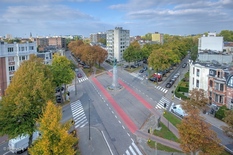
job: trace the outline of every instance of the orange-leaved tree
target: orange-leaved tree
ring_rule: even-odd
[[[225,116],[224,120],[227,124],[227,126],[223,126],[222,128],[226,135],[232,138],[233,138],[233,111],[231,110],[227,110],[229,111],[225,111]]]
[[[199,111],[198,109],[194,109],[190,111],[189,110],[189,115],[185,116],[181,123],[178,127],[180,138],[180,146],[185,153],[190,153],[194,155],[199,154],[204,154],[219,155],[223,150],[223,149],[219,144],[220,140],[217,137],[216,133],[210,129],[210,125],[205,122],[203,117],[199,116]]]
[[[73,147],[75,145],[74,144],[79,140],[67,131],[69,131],[71,127],[71,123],[69,122],[62,124],[61,123],[62,116],[61,107],[57,106],[51,102],[49,100],[46,107],[43,111],[43,115],[39,118],[38,123],[38,129],[41,134],[41,136],[34,142],[32,147],[29,148],[29,153],[32,155],[74,155],[75,151]]]

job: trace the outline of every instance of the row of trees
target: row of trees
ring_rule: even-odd
[[[70,83],[74,77],[71,66],[72,66],[70,61],[64,57],[55,55],[53,60],[52,65],[45,65],[42,59],[38,58],[34,55],[31,55],[29,60],[23,62],[15,73],[10,84],[6,89],[5,94],[0,102],[0,135],[8,135],[9,138],[13,138],[19,135],[30,135],[29,142],[29,147],[32,142],[32,135],[34,131],[38,129],[37,122],[39,117],[43,115],[43,110],[45,110],[46,104],[50,101],[55,103],[55,88],[64,84]],[[42,136],[44,131],[41,132]]]
[[[197,49],[192,48],[197,45],[197,39],[192,37],[188,38],[187,37],[185,38],[177,36],[171,36],[166,38],[167,42],[162,45],[158,44],[146,44],[141,48],[138,42],[136,41],[132,42],[128,48],[124,51],[123,56],[124,60],[127,62],[135,62],[144,59],[148,59],[148,63],[150,67],[151,67],[157,71],[159,70],[163,70],[168,68],[173,64],[179,63],[181,59],[185,57],[187,55],[187,51],[197,51]]]
[[[178,127],[180,137],[180,141],[182,150],[186,153],[191,153],[195,155],[198,154],[211,154],[216,155],[221,154],[222,150],[223,152],[223,147],[219,145],[220,141],[215,132],[210,129],[210,124],[206,123],[204,118],[200,116],[200,112],[201,112],[208,109],[207,102],[208,104],[208,100],[205,96],[205,91],[201,89],[200,90],[196,89],[195,89],[190,92],[190,99],[182,102],[182,107],[188,115],[184,117],[184,118],[181,123]],[[229,126],[224,126],[223,128],[226,134],[231,137],[233,136],[233,129],[232,131],[233,125],[233,111],[227,111],[225,121],[228,125]]]
[[[75,55],[75,57],[79,58],[92,68],[97,62],[100,67],[100,64],[104,62],[107,57],[108,54],[106,50],[105,50],[99,46],[92,46],[89,44],[85,43],[81,40],[77,40],[69,43],[68,47],[71,52]]]

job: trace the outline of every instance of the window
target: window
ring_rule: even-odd
[[[199,78],[200,72],[200,71],[201,70],[197,69],[196,76],[198,76]]]
[[[219,83],[215,83],[215,90],[219,90],[219,86],[220,84]]]
[[[199,80],[196,80],[196,87],[199,88]]]
[[[195,74],[195,68],[193,68],[193,74]]]
[[[231,76],[227,82],[227,86],[232,87],[233,89],[233,76]]]
[[[220,71],[217,72],[217,77],[220,78]]]
[[[9,71],[15,71],[15,66],[9,66]]]
[[[193,82],[193,86],[194,84],[194,77],[193,80],[192,79]]]
[[[224,84],[220,84],[220,91],[224,91]]]
[[[13,52],[13,47],[8,47],[8,52]]]
[[[209,82],[209,86],[212,87],[213,85],[213,81],[211,79]]]
[[[8,57],[8,62],[14,62],[14,57]]]
[[[27,56],[20,56],[19,59],[21,61],[27,60]]]
[[[10,76],[9,79],[11,83],[13,76]]]

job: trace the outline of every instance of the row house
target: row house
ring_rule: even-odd
[[[228,66],[216,63],[216,61],[212,61],[214,62],[203,63],[199,62],[192,63],[192,62],[188,65],[190,66],[189,79],[189,91],[190,91],[196,88],[198,89],[202,89],[206,92],[206,96],[209,100],[209,104],[214,104],[218,106],[221,106],[226,105],[229,109],[233,109],[233,68],[230,66]]]

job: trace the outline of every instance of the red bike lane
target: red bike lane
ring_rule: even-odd
[[[129,117],[122,109],[114,99],[109,93],[101,84],[97,79],[93,77],[92,79],[96,86],[100,89],[103,94],[111,104],[114,108],[118,114],[122,119],[130,131],[134,134],[138,129],[138,128],[134,123]]]

